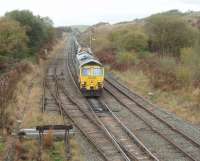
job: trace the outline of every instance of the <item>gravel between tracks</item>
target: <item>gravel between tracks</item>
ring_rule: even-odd
[[[84,158],[82,159],[85,161],[104,161],[104,158],[103,160],[101,156],[100,156],[98,151],[96,150],[95,149],[92,144],[88,142],[88,141],[82,133],[76,128],[76,134],[75,134],[77,142],[79,143],[81,154]]]
[[[163,108],[159,107],[155,105],[154,104],[155,109],[156,110],[154,110],[156,114],[157,114],[161,117],[167,120],[167,122],[168,122],[173,125],[179,129],[183,130],[186,134],[197,139],[200,143],[200,125],[194,125],[189,122],[184,120],[181,118],[177,116],[173,113],[168,112],[168,111]],[[116,80],[122,84],[123,84],[121,80],[116,76],[112,74],[110,75],[116,79]],[[133,92],[135,93],[134,90]]]
[[[105,99],[110,107],[112,108],[113,112],[115,112],[121,119],[144,143],[152,152],[157,154],[161,160],[168,161],[187,161],[188,159],[179,152],[170,144],[160,136],[151,130],[137,117],[133,117],[133,116],[129,111],[124,109],[115,99],[111,97],[108,93],[104,92],[103,99]],[[181,129],[188,135],[194,138],[200,142],[200,129],[196,128],[190,124],[186,122],[185,122],[174,115],[167,112],[158,108],[154,110],[156,114],[168,121],[168,122],[176,127],[176,128]],[[76,132],[76,138],[80,145],[81,151],[84,157],[84,160],[88,161],[100,161],[102,160],[100,155],[95,149],[80,132]],[[65,50],[63,50],[63,55],[65,55]],[[155,126],[163,126],[158,124]],[[62,65],[63,61],[61,61]],[[63,71],[65,71],[64,68]]]
[[[119,117],[125,124],[128,127],[132,130],[139,139],[143,141],[143,142],[151,151],[160,157],[158,158],[164,161],[187,161],[181,154],[174,152],[174,148],[167,142],[164,140],[157,134],[153,132],[139,119],[137,117],[133,117],[133,115],[127,110],[123,107],[114,99],[107,93],[104,92],[104,94],[103,98],[107,103],[109,106]]]

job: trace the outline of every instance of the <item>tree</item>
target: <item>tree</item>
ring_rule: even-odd
[[[147,49],[148,43],[148,38],[146,34],[140,31],[133,31],[123,37],[122,43],[124,48],[129,51],[132,50],[139,51]]]
[[[160,14],[152,16],[147,20],[146,26],[147,32],[149,36],[150,39],[149,43],[151,50],[155,51],[162,55],[170,54],[175,56],[179,56],[180,52],[180,49],[184,47],[190,47],[194,45],[195,39],[195,33],[196,33],[195,29],[190,26],[179,16],[175,16]]]
[[[131,26],[131,27],[124,28],[120,28],[116,30],[115,30],[111,33],[109,37],[110,39],[113,43],[116,48],[118,48],[118,50],[125,50],[130,51],[132,50],[139,51],[147,49],[148,45],[148,37],[144,31],[143,32],[141,28]]]
[[[1,55],[12,54],[16,54],[19,52],[25,51],[25,50],[27,47],[28,38],[26,35],[25,29],[22,27],[20,25],[17,21],[11,20],[6,18],[2,18],[1,20],[0,18],[0,53]]]
[[[27,10],[21,10],[23,11],[16,10],[15,11],[7,12],[5,16],[11,19],[13,19],[19,22],[20,24],[26,28],[26,33],[28,36],[30,40],[28,46],[34,51],[38,50],[39,48],[51,38],[52,38],[53,32],[53,24],[52,20],[47,17],[42,18],[39,16],[34,16],[33,13]]]

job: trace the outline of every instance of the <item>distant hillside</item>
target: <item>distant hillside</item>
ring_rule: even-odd
[[[73,29],[77,29],[81,32],[83,32],[89,27],[91,26],[88,25],[72,25],[71,28]]]
[[[101,22],[93,25],[92,26],[88,26],[82,31],[89,32],[90,32],[90,30],[98,29],[103,28],[112,29],[118,27],[125,27],[138,24],[139,25],[143,25],[149,17],[156,15],[162,14],[172,16],[180,16],[182,17],[189,22],[192,26],[196,26],[196,27],[200,28],[200,11],[194,11],[180,12],[179,10],[173,9],[175,10],[171,10],[164,12],[151,15],[148,17],[147,17],[140,19],[136,19],[129,21],[119,22],[115,24],[111,25],[111,24],[105,22]]]

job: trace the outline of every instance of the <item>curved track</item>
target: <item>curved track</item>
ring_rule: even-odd
[[[109,111],[109,107],[104,104],[103,102],[93,98],[94,99],[87,99],[91,107],[90,108],[94,117],[101,126],[104,131],[112,140],[112,141],[126,160],[134,160],[138,161],[147,160],[156,160],[158,161],[159,159],[147,149],[137,137],[131,133],[129,129],[123,125],[123,123],[110,111]],[[70,62],[73,62],[70,64],[68,64],[69,70],[71,72],[72,78],[73,80],[73,73],[74,69],[73,64],[74,61],[72,56],[73,52],[72,53],[68,53]],[[99,109],[104,108],[103,106],[110,112],[108,113],[101,113],[97,114],[94,109]],[[74,81],[74,85],[76,86],[76,84]]]
[[[90,110],[88,109],[88,105],[85,100],[80,94],[79,96],[79,91],[74,85],[74,81],[70,72],[70,62],[72,62],[68,54],[70,54],[71,50],[70,49],[71,44],[68,44],[68,47],[66,53],[66,60],[65,58],[66,65],[64,69],[65,71],[65,80],[63,80],[59,81],[59,87],[58,89],[64,112],[72,121],[76,126],[86,137],[94,146],[99,152],[105,160],[111,161],[129,161],[129,158],[127,156],[118,145],[112,137],[113,136],[109,136],[106,132],[92,115]],[[69,39],[68,43],[72,42]],[[65,102],[69,102],[68,103],[66,106]]]
[[[49,83],[44,82],[44,86],[49,86],[50,88],[43,91],[55,99],[52,103],[56,103],[57,110],[56,112],[62,113],[65,118],[66,115],[94,146],[101,155],[104,160],[111,161],[129,161],[133,160],[136,161],[164,160],[168,161],[170,157],[163,158],[163,156],[158,149],[158,151],[154,151],[154,149],[144,144],[144,140],[139,136],[128,123],[130,123],[129,118],[125,118],[117,114],[117,112],[113,111],[113,107],[112,102],[108,104],[105,98],[97,99],[87,99],[82,96],[74,80],[75,73],[73,56],[76,50],[73,37],[69,36],[67,43],[67,46],[61,57],[56,58],[55,64],[49,72],[50,73],[48,77]],[[195,161],[200,161],[200,152],[198,139],[192,138],[164,120],[154,112],[154,107],[146,100],[132,92],[120,83],[116,81],[113,77],[105,78],[104,94],[115,100],[115,102],[129,113],[129,116],[138,119],[134,119],[141,125],[138,125],[139,129],[144,129],[149,133],[167,142],[166,147],[175,154],[177,160],[186,161],[190,160]],[[44,106],[42,110],[46,110]],[[50,98],[50,105],[52,102]],[[53,84],[54,88],[51,88]]]
[[[191,160],[195,161],[199,161],[200,159],[200,155],[199,142],[193,138],[192,138],[188,136],[179,129],[170,124],[159,116],[154,113],[154,106],[148,102],[148,101],[132,92],[121,84],[111,77],[110,77],[106,79],[106,81],[104,89],[111,95],[124,107],[131,113],[139,118],[153,131],[161,136],[168,142],[176,149],[186,157]]]

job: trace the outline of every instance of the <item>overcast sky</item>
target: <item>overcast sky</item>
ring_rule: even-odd
[[[165,11],[172,9],[178,9],[182,11],[194,10],[195,11],[200,11],[200,0],[0,0],[0,15],[4,15],[8,11],[16,9],[27,9],[31,10],[34,14],[44,16],[49,16],[54,22],[55,26],[71,25],[84,24],[89,25],[94,24],[101,21],[106,22],[114,23],[122,21],[132,20],[136,18],[142,18],[150,15],[154,13]]]

